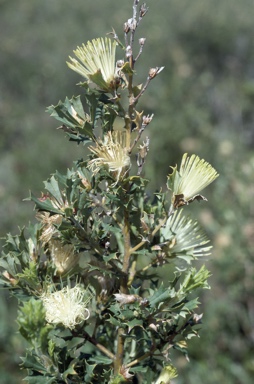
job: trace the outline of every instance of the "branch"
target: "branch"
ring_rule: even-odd
[[[93,345],[107,356],[113,360],[115,360],[115,355],[111,352],[105,347],[99,343],[97,341],[94,337],[90,336],[87,332],[83,330],[82,332],[82,336]],[[77,337],[78,336],[78,332],[77,332],[73,332],[74,336],[77,333]]]

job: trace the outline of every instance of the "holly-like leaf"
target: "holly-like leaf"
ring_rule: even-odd
[[[94,140],[93,127],[90,121],[90,117],[85,113],[79,96],[70,99],[66,98],[64,102],[60,101],[56,106],[52,106],[48,107],[46,111],[52,116],[63,123],[62,129],[69,135],[72,140],[79,141],[86,141],[91,139]]]
[[[49,212],[53,214],[61,214],[62,216],[63,212],[62,211],[53,206],[53,205],[49,198],[45,199],[38,199],[32,192],[29,198],[29,199],[35,203],[36,209],[38,209],[40,211],[45,211]]]
[[[149,302],[151,307],[155,307],[159,305],[161,303],[163,303],[168,300],[173,298],[175,295],[175,290],[173,289],[166,289],[162,283],[161,285],[154,293],[150,298],[149,296]]]
[[[52,384],[56,383],[56,378],[54,377],[50,377],[35,375],[37,376],[28,376],[24,378],[24,382],[28,383],[29,384]]]
[[[53,175],[50,179],[44,182],[45,188],[56,200],[59,204],[61,207],[64,203],[61,192],[59,187],[58,182],[54,176]]]

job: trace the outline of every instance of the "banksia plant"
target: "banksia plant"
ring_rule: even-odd
[[[138,53],[134,51],[134,43],[139,25],[147,14],[147,5],[134,0],[132,16],[124,24],[123,43],[114,30],[105,37],[97,38],[78,47],[69,58],[68,66],[78,74],[81,96],[73,97],[48,108],[49,113],[61,122],[61,129],[70,141],[87,147],[87,157],[78,161],[64,174],[57,172],[47,180],[41,196],[30,195],[30,200],[35,203],[37,224],[24,229],[16,236],[7,235],[0,263],[2,285],[19,299],[18,321],[20,334],[30,343],[21,366],[27,373],[25,380],[29,383],[120,383],[165,384],[181,374],[174,365],[173,348],[188,357],[188,340],[198,335],[202,316],[199,311],[198,293],[200,289],[207,289],[210,274],[204,265],[198,267],[195,263],[210,255],[211,247],[209,240],[197,221],[185,215],[185,206],[198,200],[204,203],[207,199],[199,193],[219,176],[211,165],[196,155],[183,154],[180,168],[174,165],[165,180],[165,185],[150,201],[146,193],[148,181],[144,176],[146,159],[149,153],[149,141],[146,132],[154,117],[139,109],[138,104],[158,75],[163,75],[161,63],[149,70],[143,84],[135,84],[135,64],[141,60],[146,39],[140,36]]]

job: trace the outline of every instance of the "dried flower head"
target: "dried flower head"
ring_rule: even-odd
[[[88,80],[94,83],[102,89],[107,91],[115,88],[115,54],[117,42],[107,38],[99,38],[88,41],[86,45],[84,44],[80,47],[73,51],[79,61],[69,56],[70,62],[67,62],[67,64],[70,68],[84,77]]]
[[[91,299],[91,294],[80,285],[76,285],[76,286],[72,288],[66,287],[59,291],[52,292],[47,292],[42,295],[41,298],[43,302],[46,313],[46,322],[54,324],[63,324],[67,328],[73,329],[76,325],[88,319],[90,315],[87,305]]]
[[[62,216],[58,214],[54,215],[50,215],[50,213],[48,212],[38,212],[36,216],[36,217],[42,224],[42,233],[40,237],[43,246],[51,240],[51,239],[58,231],[56,226],[60,225],[62,222]]]
[[[61,274],[65,273],[74,267],[77,263],[79,259],[79,255],[74,252],[74,246],[71,244],[65,244],[63,245],[60,240],[51,240],[49,243],[49,248],[52,260],[56,268],[57,273]]]
[[[126,146],[125,132],[115,131],[113,132],[109,132],[105,135],[103,143],[97,143],[96,147],[89,146],[90,151],[97,156],[89,162],[88,166],[92,171],[95,175],[102,167],[107,167],[109,171],[113,174],[117,182],[119,181],[120,177],[124,175],[126,171],[130,166],[130,159]]]
[[[185,153],[182,158],[181,164],[179,172],[177,171],[176,167],[172,167],[173,171],[168,177],[168,188],[173,191],[172,202],[174,208],[177,208],[181,206],[189,203],[195,200],[206,200],[206,198],[198,194],[199,192],[215,180],[219,176],[217,172],[209,163],[195,155],[188,157],[187,153]]]

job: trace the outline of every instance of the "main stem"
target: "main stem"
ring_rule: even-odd
[[[130,230],[130,217],[129,213],[128,204],[125,204],[123,223],[123,233],[124,249],[123,264],[122,271],[123,273],[120,284],[120,292],[124,294],[128,294],[128,277],[130,262],[131,251]],[[134,111],[133,81],[133,75],[130,73],[128,81],[129,103],[128,111],[125,115],[126,142],[127,149],[129,150],[131,145],[131,136],[132,122]],[[114,374],[117,375],[119,371],[123,364],[124,354],[124,328],[120,327],[117,332],[117,344],[116,357],[114,363]],[[131,55],[129,58],[129,63],[132,70],[134,69],[134,63],[132,49],[133,49],[134,31],[132,31],[130,40],[131,51]],[[136,9],[138,2],[137,0],[134,0],[133,13],[133,18],[137,19],[136,18]],[[129,180],[125,186],[126,190],[126,195],[127,197],[130,186]]]
[[[123,272],[121,279],[120,286],[120,292],[124,294],[128,294],[128,276],[130,260],[130,251],[131,247],[130,238],[130,230],[129,213],[128,208],[125,208],[124,213],[123,237],[124,245],[124,252],[122,272]],[[124,352],[124,328],[119,327],[117,333],[117,346],[116,357],[114,363],[114,373],[117,374],[123,364]]]

